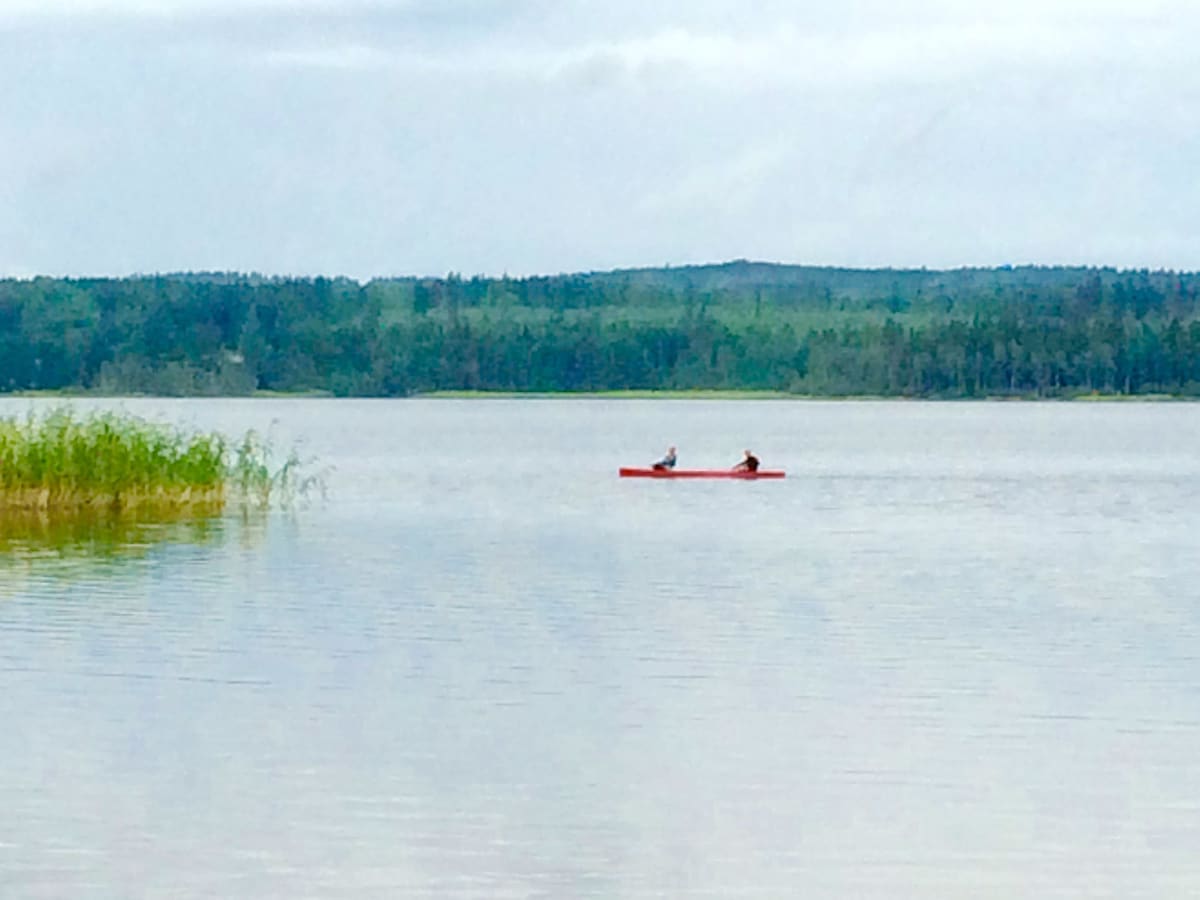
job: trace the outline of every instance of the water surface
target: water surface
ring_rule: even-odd
[[[328,501],[289,515],[42,536],[25,531],[0,547],[0,895],[16,897],[858,897],[1193,897],[1200,893],[1200,406],[543,400],[343,401],[137,401],[118,404],[142,414],[234,432],[268,424],[281,447],[298,442],[330,468]],[[649,463],[671,442],[688,468],[733,464],[746,446],[790,476],[783,482],[653,482],[616,479],[617,466]],[[2,400],[0,415],[28,409],[32,401]]]

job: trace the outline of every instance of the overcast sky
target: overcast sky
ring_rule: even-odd
[[[0,0],[0,273],[21,275],[233,270],[288,274],[526,274],[746,258],[817,264],[941,267],[1030,262],[1200,269],[1200,5],[1180,0],[1014,0],[988,5],[950,0],[593,0]]]

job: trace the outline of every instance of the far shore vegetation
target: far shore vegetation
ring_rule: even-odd
[[[1007,399],[1200,398],[1200,273],[1072,267],[1008,267],[949,270],[856,270],[737,261],[725,264],[518,278],[380,278],[365,283],[344,278],[286,278],[214,273],[143,276],[117,279],[0,279],[0,392],[52,392],[106,396],[417,396],[570,395],[851,398]]]
[[[231,501],[262,509],[304,487],[296,478],[298,460],[293,456],[273,470],[270,446],[252,432],[232,441],[219,433],[191,432],[119,412],[78,413],[66,406],[45,413],[0,419],[0,516],[119,513],[150,511],[166,515],[218,513]]]

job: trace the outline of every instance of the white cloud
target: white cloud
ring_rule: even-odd
[[[1187,211],[1200,204],[1192,170],[1200,145],[1194,110],[1200,90],[1189,41],[1200,19],[1182,0],[1012,2],[727,0],[410,0],[399,2],[297,0],[0,0],[0,232],[10,271],[83,272],[212,268],[336,272],[544,271],[751,256],[838,263],[939,264],[1075,260],[1200,266],[1200,234]]]
[[[399,62],[396,56],[375,48],[359,44],[348,44],[328,47],[300,48],[285,50],[269,50],[258,57],[266,64],[272,66],[342,70],[361,70],[394,68]]]
[[[647,36],[553,45],[504,46],[501,42],[439,50],[358,43],[265,51],[262,58],[271,64],[302,67],[413,70],[536,78],[546,80],[575,79],[589,83],[612,81],[663,83],[701,79],[713,88],[855,87],[904,82],[946,82],[993,70],[1060,70],[1105,65],[1155,69],[1174,64],[1190,66],[1191,48],[1182,36],[1154,23],[1114,31],[1096,26],[1059,25],[944,25],[849,33],[805,33],[788,24],[762,33],[722,34],[670,28]]]
[[[0,0],[0,23],[45,22],[58,20],[135,22],[139,21],[192,23],[215,18],[231,20],[268,22],[309,17],[315,23],[331,21],[351,22],[357,19],[367,23],[390,17],[427,22],[458,20],[468,23],[473,19],[491,20],[497,16],[518,12],[534,0]]]
[[[157,17],[185,16],[217,12],[251,15],[267,11],[344,8],[365,8],[371,5],[367,0],[342,0],[337,5],[325,0],[0,0],[0,17],[43,17],[103,14],[122,17],[152,16]]]
[[[655,216],[703,213],[725,215],[739,215],[753,208],[761,199],[761,192],[779,177],[793,150],[786,141],[773,141],[768,143],[748,146],[730,156],[698,163],[690,167],[670,183],[652,191],[638,203],[641,211]]]

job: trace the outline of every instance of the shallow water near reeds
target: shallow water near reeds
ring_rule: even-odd
[[[273,439],[327,465],[328,500],[294,512],[170,522],[6,523],[0,558],[0,897],[808,897],[827,898],[1197,897],[1200,885],[1200,405],[958,404],[611,400],[269,401],[137,401],[101,404],[235,435],[274,422]],[[790,475],[784,482],[647,482],[616,479],[617,466],[649,463],[672,442],[684,467],[731,465],[746,445]],[[2,400],[0,414],[25,412],[31,400]]]

